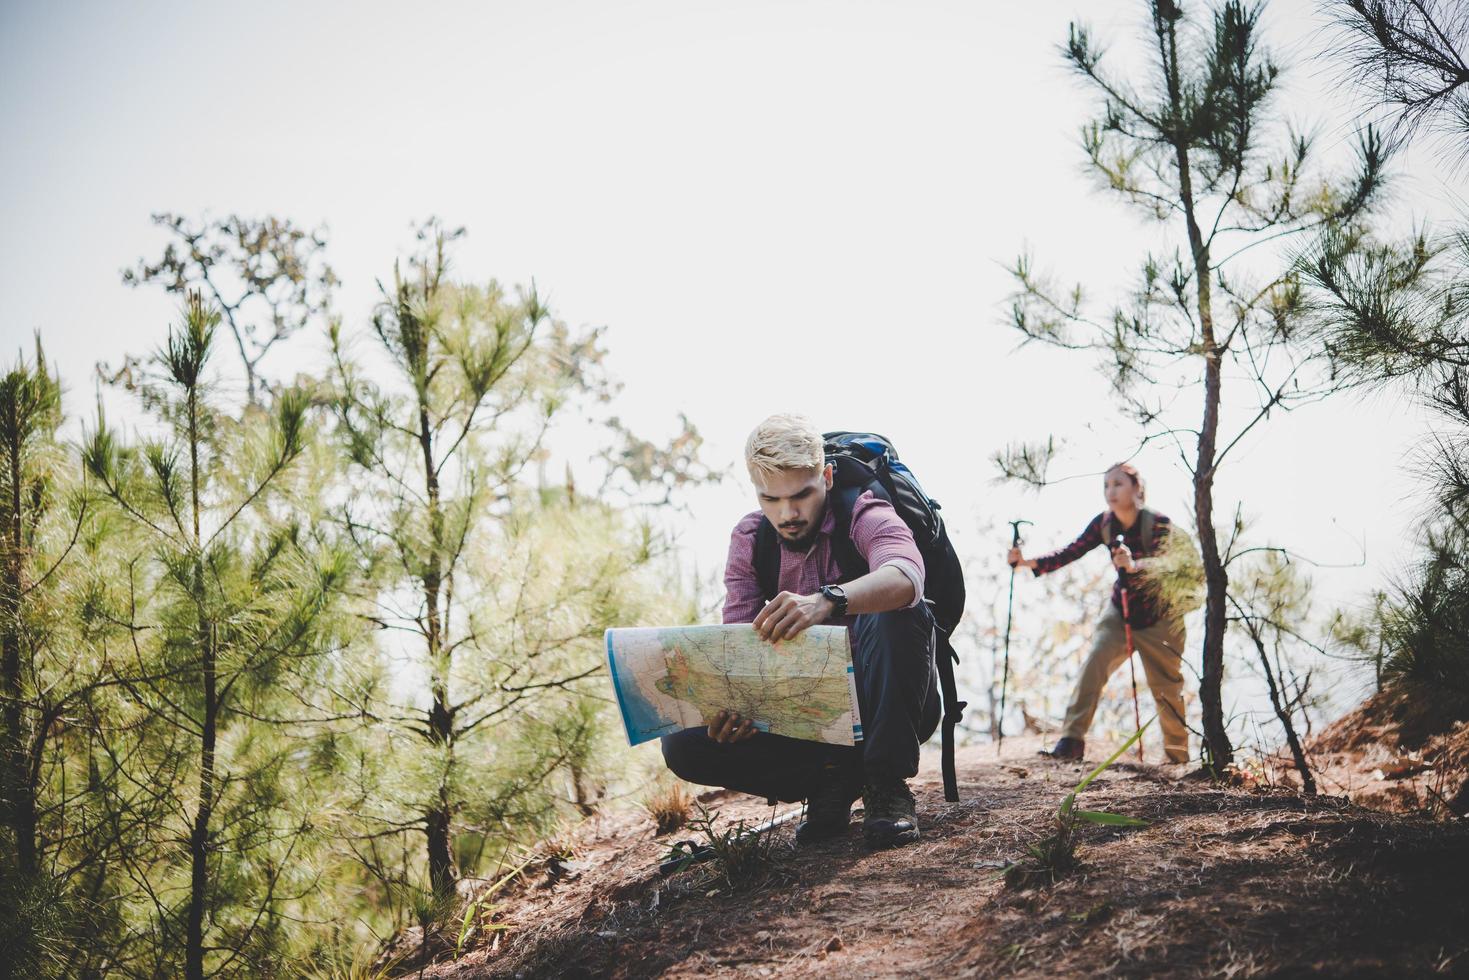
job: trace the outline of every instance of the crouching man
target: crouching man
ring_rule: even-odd
[[[747,439],[745,458],[761,509],[739,520],[732,534],[726,570],[725,623],[749,623],[768,642],[791,638],[816,624],[842,625],[850,629],[864,742],[851,747],[788,738],[756,730],[752,721],[727,709],[707,725],[662,737],[664,759],[674,774],[693,783],[723,787],[774,800],[807,802],[807,818],[796,831],[802,845],[847,834],[852,804],[860,796],[864,802],[863,834],[868,847],[880,848],[915,842],[919,835],[914,800],[906,781],[918,771],[920,746],[937,728],[940,712],[933,617],[923,599],[924,565],[911,531],[889,503],[866,491],[855,499],[848,524],[832,505],[833,468],[825,459],[822,437],[811,422],[799,416],[775,415],[762,422]],[[756,566],[757,541],[763,523],[773,527],[779,546],[779,573],[773,597],[763,596]],[[838,551],[859,556],[866,573],[843,578]]]

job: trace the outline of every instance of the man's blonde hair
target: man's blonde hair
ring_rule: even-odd
[[[777,414],[766,418],[749,435],[745,449],[745,459],[751,478],[757,483],[762,482],[762,477],[781,471],[821,469],[825,463],[823,441],[820,433],[807,417],[791,414]]]

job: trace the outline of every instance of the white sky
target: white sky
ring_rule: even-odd
[[[1071,18],[1083,13],[1101,37],[1126,42],[1140,33],[1140,2],[994,4],[908,0],[741,2],[250,3],[6,3],[0,11],[0,351],[17,351],[38,328],[70,387],[70,410],[91,412],[93,364],[156,346],[174,309],[161,291],[123,288],[118,270],[162,249],[149,213],[277,215],[330,229],[330,260],[345,283],[336,302],[349,328],[363,327],[378,277],[411,245],[410,222],[433,214],[470,229],[456,260],[461,275],[537,284],[571,324],[607,325],[612,370],[626,385],[615,409],[641,432],[670,433],[681,410],[705,432],[711,462],[735,464],[747,430],[771,410],[802,410],[827,428],[871,428],[891,435],[949,515],[961,550],[1000,556],[1006,541],[976,539],[978,518],[1035,520],[1032,551],[1063,544],[1101,507],[1098,479],[1059,485],[1037,499],[993,485],[989,454],[1009,441],[1055,433],[1073,448],[1058,471],[1096,471],[1134,444],[1089,355],[1015,348],[1018,335],[1003,322],[1007,262],[1028,243],[1046,265],[1104,297],[1131,279],[1155,231],[1084,178],[1075,134],[1091,103],[1063,69],[1057,49]],[[1341,398],[1263,427],[1219,481],[1220,520],[1242,499],[1262,536],[1328,562],[1355,562],[1365,544],[1367,567],[1321,573],[1322,598],[1345,603],[1380,585],[1404,558],[1418,507],[1404,457],[1422,429],[1404,397]],[[1291,62],[1289,116],[1319,122],[1323,150],[1343,152],[1355,108],[1337,95],[1332,65],[1302,57],[1320,50],[1322,21],[1310,2],[1275,0],[1266,39]],[[706,572],[721,564],[729,526],[752,500],[738,468],[735,482],[697,497],[699,519],[684,532],[689,556]],[[1429,159],[1404,160],[1400,220],[1440,216],[1451,191]],[[1183,517],[1190,497],[1185,474],[1166,449],[1140,456],[1156,508]],[[315,363],[320,338],[304,337],[267,364],[278,376]]]

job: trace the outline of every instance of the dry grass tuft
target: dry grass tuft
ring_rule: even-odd
[[[693,816],[695,798],[687,791],[682,783],[674,782],[658,786],[642,801],[642,805],[655,822],[659,836],[674,832],[687,824]]]

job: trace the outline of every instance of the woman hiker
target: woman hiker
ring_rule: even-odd
[[[1181,614],[1170,607],[1148,575],[1149,566],[1172,531],[1170,519],[1163,514],[1145,510],[1145,485],[1136,467],[1120,462],[1104,474],[1104,495],[1108,509],[1092,519],[1076,540],[1060,550],[1032,559],[1025,558],[1019,546],[1010,549],[1007,560],[1011,566],[1031,568],[1036,576],[1057,570],[1106,543],[1119,574],[1068,706],[1059,741],[1048,755],[1060,759],[1082,759],[1085,738],[1107,678],[1129,658],[1123,620],[1123,590],[1127,591],[1127,612],[1134,646],[1140,655],[1155,703],[1168,761],[1177,763],[1188,762],[1188,731],[1184,719],[1182,660],[1185,632]]]

